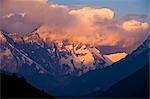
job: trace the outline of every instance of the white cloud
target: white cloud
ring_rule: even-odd
[[[84,8],[76,10],[71,10],[69,13],[72,15],[76,15],[74,16],[86,18],[90,20],[91,19],[97,18],[102,19],[112,19],[114,17],[114,13],[111,9],[105,8],[98,8],[84,7]]]

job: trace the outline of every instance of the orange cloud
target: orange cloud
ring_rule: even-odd
[[[127,31],[130,32],[132,32],[142,30],[147,30],[148,28],[148,23],[145,22],[143,23],[140,22],[135,20],[127,20],[129,21],[125,21],[122,25],[122,28]]]

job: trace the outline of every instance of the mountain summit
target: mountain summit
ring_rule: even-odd
[[[0,34],[1,40],[1,49],[2,49],[0,53],[2,62],[1,70],[3,70],[9,72],[14,72],[18,73],[22,75],[28,75],[36,73],[44,73],[49,74],[54,76],[67,75],[74,75],[79,76],[91,70],[97,69],[99,68],[103,68],[112,64],[112,62],[95,47],[90,45],[79,43],[66,41],[66,40],[62,41],[58,40],[56,41],[46,42],[40,37],[38,33],[34,32],[30,34],[23,35],[21,36],[15,33],[10,34],[3,31],[2,30]]]

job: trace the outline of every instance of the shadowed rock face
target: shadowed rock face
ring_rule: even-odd
[[[82,97],[90,98],[94,97],[97,98],[95,97],[104,98],[124,98],[122,97],[127,98],[148,98],[149,96],[149,86],[148,88],[149,84],[149,64],[146,65],[142,68],[134,73],[128,77],[122,80],[115,84],[110,88],[104,92],[99,91],[93,92],[87,95],[86,95]]]

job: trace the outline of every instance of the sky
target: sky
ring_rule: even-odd
[[[149,0],[53,0],[49,0],[47,3],[47,0],[0,0],[0,5],[1,3],[0,10],[0,29],[4,30],[10,33],[14,33],[23,34],[30,33],[34,29],[40,26],[38,30],[40,37],[49,42],[59,40],[68,40],[71,42],[75,41],[96,46],[112,46],[119,52],[125,52],[129,53],[140,45],[146,38],[149,34],[148,32],[149,26],[145,19],[148,11],[148,6]]]
[[[118,12],[116,14],[116,18],[118,16],[121,16],[132,13],[141,14],[146,14],[144,15],[148,14],[148,5],[150,1],[150,0],[49,0],[49,2],[60,4],[67,5],[74,5],[85,6],[100,7],[104,7],[111,8],[114,12]]]

